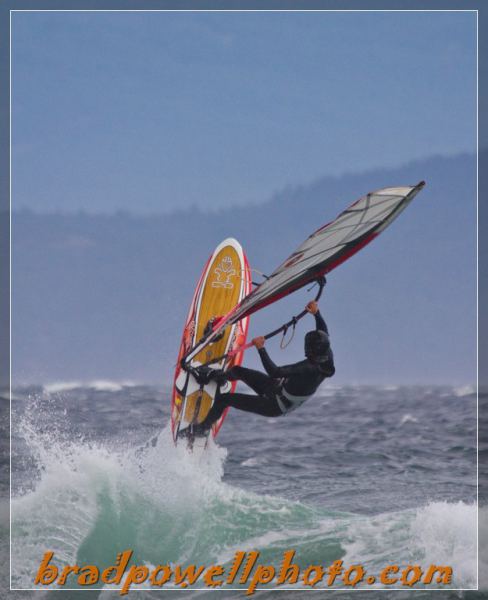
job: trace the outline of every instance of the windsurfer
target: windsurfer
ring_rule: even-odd
[[[269,417],[276,417],[293,411],[311,397],[325,378],[333,376],[335,372],[333,355],[330,345],[328,328],[320,312],[316,301],[310,301],[305,309],[315,317],[316,329],[307,333],[304,340],[305,360],[289,365],[278,366],[271,360],[265,348],[265,338],[261,336],[254,339],[253,344],[258,351],[266,373],[239,366],[235,366],[225,372],[221,370],[211,370],[197,374],[202,384],[214,379],[219,385],[223,385],[228,381],[240,380],[253,390],[256,395],[241,393],[222,393],[218,392],[213,405],[203,422],[193,426],[193,435],[203,435],[209,430],[213,423],[219,419],[224,411],[228,407]],[[182,430],[179,435],[184,435],[189,430]]]

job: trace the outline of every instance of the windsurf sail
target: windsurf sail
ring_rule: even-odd
[[[367,194],[352,204],[335,219],[312,233],[263,283],[259,285],[226,315],[215,324],[215,329],[200,339],[184,358],[185,362],[190,360],[206,345],[212,343],[227,326],[235,323],[262,308],[275,302],[281,298],[322,277],[352,256],[376,237],[402,212],[425,185],[423,181],[414,186],[394,187],[384,188]]]

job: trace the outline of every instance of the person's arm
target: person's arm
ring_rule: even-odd
[[[317,330],[324,331],[327,335],[329,334],[328,329],[328,328],[324,319],[319,311],[318,310],[315,314],[316,328]]]
[[[258,348],[259,355],[262,362],[264,368],[268,375],[272,377],[280,377],[279,372],[279,367],[272,361],[264,347],[260,347],[262,348]]]
[[[327,335],[329,334],[327,326],[325,321],[320,313],[317,302],[315,301],[311,301],[306,305],[306,310],[313,315],[314,315],[316,323],[316,330],[324,331]]]
[[[267,373],[273,378],[277,378],[288,377],[294,375],[306,374],[310,369],[308,365],[300,363],[282,366],[278,366],[272,361],[264,347],[258,348],[258,350],[263,366]]]
[[[264,337],[261,336],[253,339],[253,345],[257,348],[264,368],[270,377],[277,378],[287,377],[294,375],[304,374],[308,372],[310,368],[308,365],[301,363],[292,364],[279,367],[272,361],[264,347],[265,341]]]

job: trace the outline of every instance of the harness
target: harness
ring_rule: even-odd
[[[278,388],[276,392],[276,400],[278,405],[282,412],[282,414],[286,414],[293,411],[299,407],[307,400],[311,397],[311,395],[303,396],[296,396],[291,394],[284,389],[283,384],[285,379],[281,379],[278,384]]]

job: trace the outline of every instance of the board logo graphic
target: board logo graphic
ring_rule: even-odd
[[[232,258],[228,256],[224,256],[219,266],[213,270],[217,274],[217,279],[211,283],[213,288],[222,287],[228,289],[232,289],[235,285],[229,280],[232,276],[236,275],[236,271],[233,266]]]

